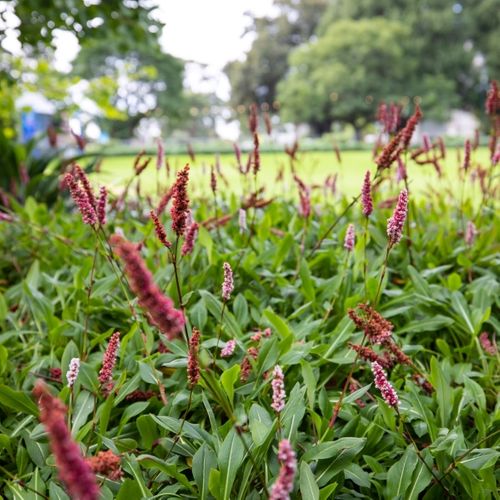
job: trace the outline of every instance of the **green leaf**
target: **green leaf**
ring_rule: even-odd
[[[302,500],[319,500],[319,488],[316,482],[314,475],[311,470],[309,465],[306,462],[302,461],[300,467],[300,489],[302,496]]]
[[[38,414],[38,409],[36,405],[24,392],[16,391],[4,385],[0,385],[0,406],[9,408],[17,412],[21,412],[26,413],[37,416]]]
[[[427,426],[427,430],[432,441],[435,441],[437,437],[437,428],[434,417],[429,408],[429,404],[425,401],[430,399],[424,396],[419,393],[420,389],[413,383],[407,383],[406,387],[410,390],[405,396],[411,403],[412,409],[418,413]]]
[[[363,447],[366,441],[366,438],[349,437],[345,437],[334,441],[323,443],[313,446],[303,455],[302,460],[309,462],[319,460],[328,459],[336,456],[341,451],[345,449],[353,449],[358,453]]]
[[[176,464],[169,464],[160,458],[152,455],[144,454],[137,457],[137,461],[141,467],[158,470],[162,472],[168,476],[176,480],[186,488],[190,490],[195,490],[184,474],[178,472]]]
[[[426,461],[427,467],[420,459],[414,471],[411,484],[407,490],[406,495],[406,500],[418,500],[419,494],[424,491],[427,486],[428,486],[432,479],[432,475],[429,469],[433,470],[432,469],[432,458],[429,453],[429,455],[423,459]]]
[[[242,294],[238,294],[235,299],[233,303],[233,310],[236,320],[240,324],[242,328],[245,328],[249,321],[248,303],[245,298]]]
[[[153,443],[159,436],[156,425],[155,425],[154,421],[150,415],[140,415],[136,421],[136,425],[140,433],[144,449],[151,449]]]
[[[268,320],[278,333],[283,340],[293,334],[292,333],[288,326],[286,322],[271,309],[268,308],[263,311],[263,316]]]
[[[94,401],[94,396],[90,393],[86,391],[81,391],[78,395],[74,407],[72,415],[72,435],[76,436],[81,427],[87,422],[88,417],[93,411],[95,402]]]
[[[254,403],[250,409],[248,416],[249,418],[249,426],[253,440],[256,446],[262,445],[266,440],[273,428],[273,422],[267,411],[261,406],[255,403]]]
[[[451,326],[454,322],[454,319],[441,315],[433,315],[433,316],[420,319],[411,322],[404,327],[398,330],[398,333],[406,333],[410,332],[414,333],[421,332],[427,332],[439,330],[447,326]]]
[[[127,500],[143,498],[142,494],[142,490],[139,484],[134,480],[128,478],[125,479],[120,488],[116,497],[116,500]]]
[[[314,302],[316,297],[314,284],[311,278],[309,267],[305,259],[301,259],[300,268],[300,276],[302,283],[302,288],[304,295],[309,302]]]
[[[193,476],[198,488],[198,498],[203,500],[208,499],[210,470],[216,468],[217,464],[217,458],[214,452],[204,443],[203,443],[193,457],[192,468]]]
[[[458,461],[459,464],[469,469],[474,470],[480,470],[488,467],[495,464],[497,460],[500,455],[499,451],[489,448],[474,449],[472,452],[462,459]]]
[[[219,469],[221,474],[220,480],[221,482],[221,498],[224,500],[229,500],[232,498],[231,493],[237,472],[243,460],[245,452],[244,447],[241,441],[242,436],[238,436],[234,428],[232,428],[223,442],[219,451],[218,458]]]
[[[147,498],[153,495],[151,492],[146,486],[137,458],[132,455],[125,455],[122,460],[122,464],[123,468],[129,472],[134,478],[134,482],[138,488],[140,494],[135,498]],[[126,497],[122,497],[127,499],[131,498],[130,496]]]
[[[387,493],[390,498],[398,498],[404,496],[411,483],[410,483],[418,458],[413,445],[409,445],[406,449],[400,460],[399,460],[391,466],[387,474]]]
[[[313,410],[315,401],[316,391],[316,380],[313,369],[310,363],[302,359],[301,364],[302,377],[303,377],[306,388],[307,395],[309,408]]]
[[[472,335],[475,331],[469,309],[464,297],[460,292],[453,292],[451,298],[451,303],[454,310],[462,320],[467,329]]]
[[[282,420],[283,430],[286,438],[293,441],[293,437],[297,430],[304,416],[305,412],[304,396],[305,388],[301,388],[299,383],[297,383],[292,390],[289,397],[282,414]]]
[[[240,365],[236,364],[230,368],[226,369],[221,376],[221,384],[225,391],[232,406],[233,405],[234,391],[234,384],[238,381],[240,372]]]
[[[435,357],[432,357],[430,364],[431,369],[430,374],[430,381],[436,390],[437,401],[439,410],[440,420],[440,425],[447,428],[452,409],[452,403],[450,385],[448,380],[439,363]]]
[[[352,481],[359,486],[369,488],[370,486],[370,475],[365,471],[358,465],[354,463],[350,463],[344,470],[344,473],[346,480],[348,479]]]

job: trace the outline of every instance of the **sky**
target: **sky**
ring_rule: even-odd
[[[273,15],[273,0],[156,0],[158,7],[156,14],[165,25],[161,39],[161,44],[165,52],[186,60],[203,64],[187,64],[185,85],[195,91],[204,92],[215,92],[221,99],[228,100],[230,92],[229,82],[221,70],[227,62],[237,59],[244,59],[244,54],[250,47],[253,39],[251,34],[244,35],[245,30],[251,21],[245,13],[250,12],[258,16]],[[55,37],[56,55],[56,69],[67,72],[71,69],[71,61],[76,57],[79,47],[76,38],[71,33],[57,32]],[[21,49],[13,30],[2,45],[13,53],[20,53]],[[9,26],[15,27],[19,21],[12,13],[7,16]],[[0,1],[0,5],[6,5],[5,2]]]
[[[158,0],[160,18],[165,24],[161,40],[161,44],[166,52],[186,60],[201,63],[207,67],[191,64],[186,65],[185,85],[195,91],[206,92],[215,92],[221,99],[228,100],[230,93],[230,85],[222,70],[227,62],[237,59],[244,60],[244,54],[250,47],[253,40],[251,33],[244,36],[245,29],[251,22],[245,13],[250,12],[258,16],[273,15],[273,0]]]

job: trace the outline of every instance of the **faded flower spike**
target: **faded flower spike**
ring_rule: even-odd
[[[84,224],[93,225],[97,223],[97,215],[93,204],[86,190],[83,189],[78,182],[77,178],[70,173],[67,173],[64,178],[65,185],[69,187],[70,193],[82,216],[82,220]]]
[[[269,500],[290,500],[290,494],[293,490],[294,482],[297,466],[296,456],[289,441],[284,439],[279,442],[278,458],[281,464],[281,466],[278,478],[272,488],[269,496]]]
[[[157,214],[152,209],[150,212],[150,216],[153,222],[155,230],[157,237],[162,244],[167,248],[171,248],[171,243],[168,239],[165,229],[159,219]]]
[[[94,473],[92,472],[91,467],[84,458],[77,443],[73,439],[66,423],[66,407],[61,401],[50,393],[45,383],[41,380],[37,380],[33,393],[40,409],[40,420],[47,432],[51,450],[54,455],[60,479],[63,481],[71,497],[78,500],[99,500],[99,490]]]
[[[408,209],[408,194],[405,188],[399,195],[398,201],[392,216],[387,220],[387,233],[389,240],[389,246],[391,247],[397,244],[401,240]]]
[[[368,170],[365,175],[361,194],[362,210],[363,214],[367,217],[373,212],[373,202],[372,198],[371,189],[370,173]]]
[[[221,357],[231,357],[234,352],[236,345],[236,341],[233,339],[227,342],[225,346],[221,351]]]
[[[240,233],[244,233],[246,231],[247,227],[246,211],[244,209],[240,209],[239,212],[239,225]]]
[[[68,383],[68,387],[72,388],[77,379],[80,367],[80,359],[78,358],[72,358],[69,364],[69,368],[66,374],[66,378]]]
[[[228,301],[234,288],[233,274],[232,269],[229,263],[225,262],[223,265],[224,275],[224,279],[222,287],[222,297],[224,301]]]
[[[193,250],[196,237],[198,233],[199,225],[197,222],[192,222],[187,229],[184,242],[182,247],[181,252],[183,256],[190,254]]]
[[[284,381],[284,375],[282,370],[280,366],[276,365],[273,371],[273,379],[271,384],[273,392],[273,401],[271,406],[278,414],[284,409],[285,405],[285,399],[286,395]]]
[[[371,368],[374,376],[374,381],[375,385],[380,391],[382,396],[388,405],[395,408],[399,405],[399,400],[396,392],[388,380],[386,374],[383,369],[379,363],[375,361],[371,364]]]
[[[393,324],[381,316],[380,314],[367,304],[360,304],[355,308],[363,312],[360,316],[355,309],[349,309],[348,314],[352,321],[354,322],[358,329],[362,330],[371,343],[376,344],[382,343],[392,336]]]
[[[467,223],[465,235],[465,241],[466,243],[469,247],[473,245],[477,231],[475,225],[472,221],[468,221]]]
[[[189,342],[189,346],[187,368],[187,373],[188,381],[191,388],[196,385],[200,377],[200,371],[198,358],[198,354],[200,338],[200,332],[197,328],[193,328],[192,335]]]
[[[349,252],[353,250],[355,243],[355,229],[353,224],[349,224],[345,236],[344,244],[344,248]]]

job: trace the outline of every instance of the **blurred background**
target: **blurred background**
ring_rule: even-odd
[[[296,136],[317,138],[336,133],[338,140],[368,142],[375,140],[377,108],[382,101],[401,105],[403,114],[410,114],[413,103],[420,102],[425,114],[424,130],[431,134],[466,137],[480,124],[488,81],[498,76],[500,64],[500,0],[253,0],[185,0],[181,1],[161,0],[16,0],[0,2],[0,127],[5,137],[26,140],[50,126],[81,135],[94,142],[153,143],[160,136],[174,145],[189,141],[236,141],[246,134],[247,105],[256,101],[272,122],[275,141],[286,143]]]
[[[373,150],[383,136],[390,114],[397,115],[401,127],[419,103],[425,115],[413,140],[442,137],[448,145],[462,146],[465,138],[475,137],[476,143],[486,145],[489,130],[483,107],[489,82],[500,76],[500,0],[102,0],[0,0],[0,150],[3,160],[3,189],[11,189],[11,176],[26,180],[46,173],[51,162],[99,154],[120,159],[144,149],[153,154],[160,142],[167,154],[188,153],[193,162],[193,152],[211,154],[232,152],[234,142],[245,152],[253,147],[247,124],[249,104],[258,104],[262,130],[261,151],[281,151],[298,140],[302,151]],[[111,159],[107,164],[111,179],[117,171]]]

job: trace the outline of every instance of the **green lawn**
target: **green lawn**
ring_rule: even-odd
[[[322,185],[328,175],[338,173],[338,190],[350,196],[359,192],[363,176],[367,169],[376,170],[370,151],[347,151],[342,154],[342,163],[338,162],[333,152],[308,152],[300,154],[296,166],[300,177],[308,184]],[[448,187],[454,190],[459,187],[456,149],[448,149],[446,161],[442,162],[443,176],[440,182],[432,165],[420,166],[410,162],[408,169],[411,190],[413,194],[422,196],[431,184],[434,188]],[[261,158],[261,170],[259,174],[259,185],[265,185],[267,195],[296,195],[290,174],[289,159],[284,153],[262,153]],[[97,181],[106,184],[112,191],[123,186],[132,175],[134,158],[130,156],[108,157],[103,161],[101,173],[95,176]],[[196,160],[191,166],[191,178],[190,187],[195,193],[206,192],[210,189],[210,166],[215,163],[215,155],[196,155]],[[231,154],[225,154],[220,157],[221,171],[229,183],[231,192],[241,192],[241,175],[237,172],[235,156]],[[144,193],[151,193],[156,191],[156,176],[155,159],[141,175],[141,187]],[[168,156],[174,171],[190,161],[187,155]],[[488,165],[488,150],[483,148],[474,153],[474,161],[482,163],[483,167]],[[275,181],[279,169],[284,166],[286,171],[285,183]],[[479,196],[479,187],[467,182],[467,189],[475,196]],[[161,184],[165,185],[167,180],[165,168],[160,173]],[[245,154],[242,162],[246,162]],[[174,180],[171,176],[169,183]]]

